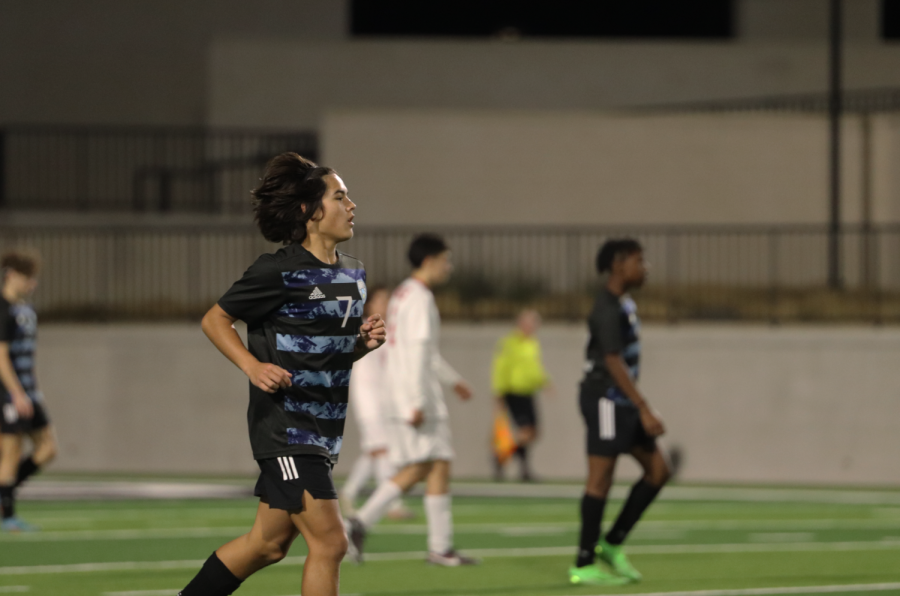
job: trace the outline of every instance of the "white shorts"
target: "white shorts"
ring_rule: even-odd
[[[389,444],[386,427],[389,421],[379,418],[359,418],[357,422],[360,433],[360,447],[362,451],[366,453],[381,449],[385,449],[389,448]]]
[[[453,460],[455,455],[451,443],[451,434],[448,420],[436,420],[432,422],[427,421],[418,428],[412,427],[408,422],[400,420],[389,420],[388,425],[389,455],[391,462],[399,468],[410,464],[428,461],[444,460],[449,461]]]

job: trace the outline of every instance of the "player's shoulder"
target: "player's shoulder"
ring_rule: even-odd
[[[349,269],[358,269],[365,270],[364,264],[361,260],[356,257],[340,251],[337,251],[338,257],[342,267]]]

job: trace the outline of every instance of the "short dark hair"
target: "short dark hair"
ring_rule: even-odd
[[[336,173],[333,169],[321,166],[293,152],[285,152],[271,159],[268,163],[259,187],[252,191],[255,220],[264,237],[271,242],[287,244],[303,242],[307,236],[306,225],[322,206],[322,199],[327,188],[324,176]]]
[[[632,238],[621,238],[619,239],[609,239],[602,245],[598,252],[596,259],[596,268],[599,273],[603,273],[611,271],[613,262],[619,255],[628,256],[635,253],[642,252],[643,248],[639,242]]]
[[[28,277],[35,277],[38,273],[40,268],[41,262],[39,255],[35,252],[22,250],[15,250],[4,253],[0,258],[0,267],[3,271],[10,270],[17,272]]]
[[[448,250],[448,247],[443,238],[435,234],[423,233],[414,238],[410,245],[408,252],[408,258],[412,266],[416,269],[420,268],[426,258],[436,256]]]

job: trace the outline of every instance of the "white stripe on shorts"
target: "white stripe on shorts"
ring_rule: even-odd
[[[281,457],[278,457],[277,460],[282,471],[284,481],[288,480],[288,476],[286,468],[283,461]]]
[[[600,432],[599,433],[600,439],[605,440],[614,440],[616,435],[615,420],[615,402],[606,398],[599,399],[599,407],[598,411]]]
[[[285,458],[287,459],[290,464],[290,468],[293,474],[293,478],[291,479],[298,479],[299,475],[296,468],[294,460],[292,456],[288,457]]]

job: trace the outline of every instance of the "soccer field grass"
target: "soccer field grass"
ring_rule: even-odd
[[[653,506],[627,543],[633,562],[646,576],[643,582],[622,588],[573,587],[567,583],[566,570],[572,561],[577,537],[577,501],[573,499],[456,497],[454,501],[457,547],[484,559],[481,567],[449,569],[429,567],[424,563],[425,525],[419,499],[409,498],[419,517],[411,522],[382,524],[370,537],[366,565],[343,564],[341,594],[465,596],[635,594],[702,591],[698,596],[756,595],[802,593],[863,593],[900,594],[900,492],[886,491],[887,500],[865,503],[865,499],[803,499],[804,491],[787,491],[785,500],[677,500],[663,498]],[[36,596],[171,595],[186,584],[213,549],[251,527],[256,503],[253,499],[197,501],[123,501],[21,502],[20,515],[44,528],[43,532],[21,535],[0,534],[0,593],[25,593]],[[299,596],[303,545],[299,538],[288,559],[251,577],[237,593],[243,596]],[[606,519],[615,514],[621,502],[612,501]]]

